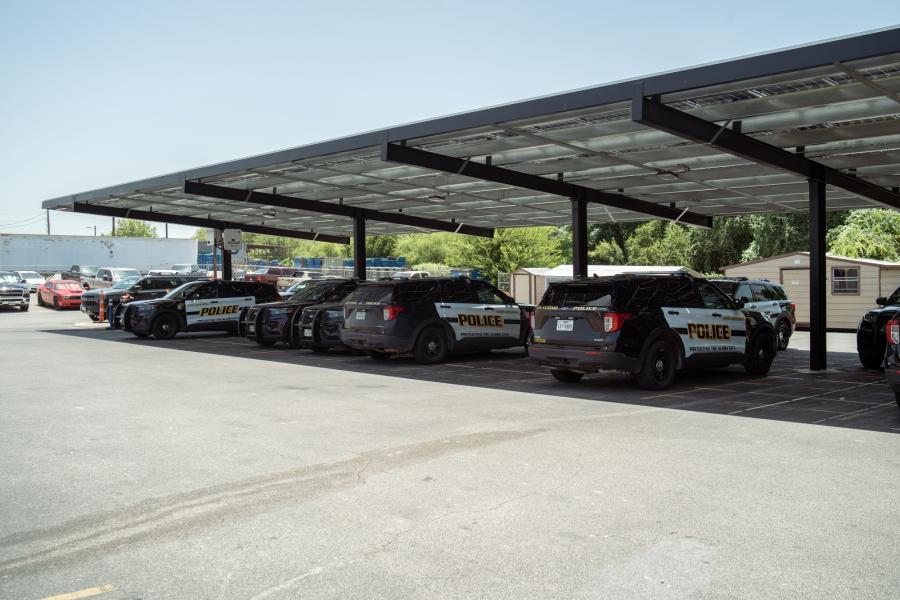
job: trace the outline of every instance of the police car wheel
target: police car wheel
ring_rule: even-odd
[[[24,304],[19,306],[20,311],[25,312],[26,312],[29,310],[29,306],[28,304]]]
[[[440,362],[446,358],[448,349],[444,333],[436,327],[429,327],[422,332],[416,341],[414,349],[414,356],[417,362],[421,364],[432,364]]]
[[[165,340],[173,338],[177,334],[178,328],[177,319],[172,315],[164,314],[157,317],[153,322],[151,329],[153,335],[156,339]]]
[[[672,344],[664,340],[657,340],[650,345],[640,370],[636,375],[635,380],[641,388],[653,390],[665,389],[671,386],[674,381],[676,370],[676,351]]]
[[[585,374],[562,369],[551,369],[551,375],[557,380],[564,383],[575,383],[581,380],[584,375]]]
[[[897,401],[898,409],[900,409],[900,391],[896,391],[894,392],[896,403]]]
[[[759,334],[752,341],[744,367],[746,372],[753,375],[765,375],[769,371],[774,358],[775,352],[771,338],[768,334]]]
[[[778,343],[778,350],[786,350],[788,346],[791,333],[790,331],[790,327],[787,321],[782,319],[778,324],[776,331]]]
[[[864,368],[870,370],[875,370],[880,369],[883,365],[883,358],[876,354],[870,354],[858,353],[859,359]]]

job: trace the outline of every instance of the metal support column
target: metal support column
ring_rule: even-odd
[[[578,198],[571,199],[572,207],[572,228],[573,260],[573,276],[576,278],[588,276],[587,241],[587,204],[585,200]]]
[[[826,197],[825,183],[814,177],[809,179],[809,197],[810,285],[810,370],[821,370],[827,368],[826,349],[826,223],[825,201]]]
[[[354,277],[361,281],[366,279],[366,239],[365,228],[366,220],[364,215],[360,213],[353,216],[353,241]]]
[[[233,280],[232,261],[232,253],[224,248],[222,250],[222,279],[228,281]]]

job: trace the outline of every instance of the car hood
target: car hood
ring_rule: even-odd
[[[4,284],[0,284],[0,291],[23,291],[27,289],[27,286],[20,284],[6,283],[2,283]]]

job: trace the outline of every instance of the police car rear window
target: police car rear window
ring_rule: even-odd
[[[387,303],[392,301],[394,289],[394,285],[360,285],[346,300],[347,303]]]
[[[582,306],[593,306],[609,308],[614,308],[621,304],[623,299],[629,296],[624,288],[629,287],[620,282],[599,282],[586,284],[580,283],[553,285],[547,291],[541,303],[542,305],[563,307]]]
[[[739,286],[738,282],[724,281],[718,281],[712,280],[712,284],[713,283],[720,289],[730,296],[734,296]]]

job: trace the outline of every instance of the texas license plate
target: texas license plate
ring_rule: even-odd
[[[355,314],[356,321],[357,320],[365,320],[367,315],[367,311],[365,310],[358,310]]]
[[[310,328],[304,328],[303,331],[303,337],[312,337],[312,329]]]
[[[556,324],[556,331],[573,331],[574,320],[558,320]]]
[[[255,326],[254,324],[250,324],[249,326],[248,324],[248,332],[250,333],[254,333],[255,331]]]

